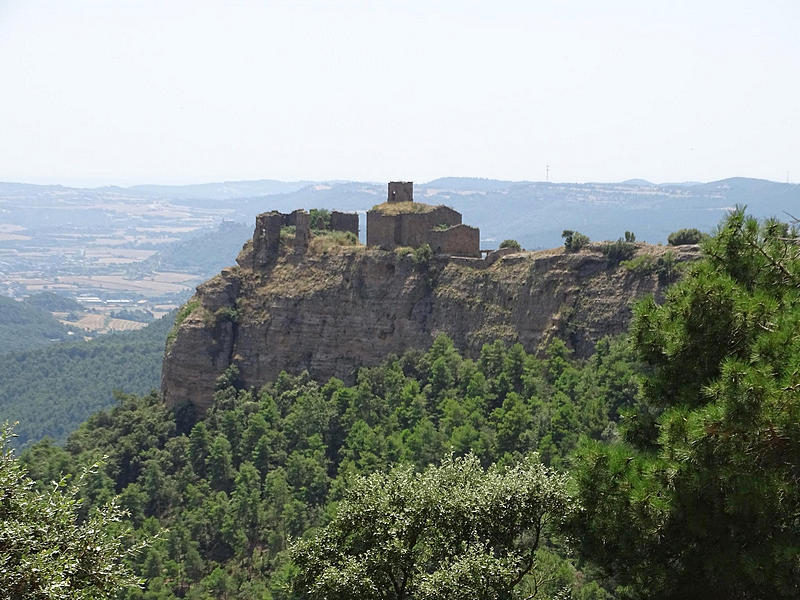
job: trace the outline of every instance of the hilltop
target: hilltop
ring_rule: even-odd
[[[466,258],[443,255],[423,256],[407,247],[386,250],[358,245],[326,246],[320,251],[301,251],[284,236],[277,255],[268,261],[257,259],[261,251],[248,241],[235,267],[227,268],[201,286],[180,313],[167,345],[162,376],[162,390],[169,406],[191,403],[203,409],[210,405],[217,377],[233,364],[238,367],[243,385],[260,387],[284,370],[295,375],[305,370],[318,381],[334,376],[351,383],[357,368],[376,364],[388,355],[429,346],[438,334],[446,333],[466,356],[476,356],[484,344],[499,341],[521,344],[528,352],[537,352],[557,336],[566,340],[578,356],[588,356],[601,336],[622,333],[630,320],[630,302],[649,293],[659,296],[677,274],[676,264],[696,257],[697,246],[671,248],[634,243],[625,247],[633,262],[624,266],[604,244],[594,244],[577,253],[568,253],[562,248],[533,252],[498,251],[483,258]],[[261,237],[266,217],[281,220],[279,213],[264,213],[255,232]]]

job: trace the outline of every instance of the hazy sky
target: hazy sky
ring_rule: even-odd
[[[256,178],[294,179],[427,180],[444,175],[543,180],[547,164],[555,181],[609,181],[640,177],[656,181],[708,180],[737,176],[800,180],[800,3],[796,0],[651,0],[523,0],[283,1],[123,0],[0,0],[0,180],[92,185],[149,182],[175,183]]]

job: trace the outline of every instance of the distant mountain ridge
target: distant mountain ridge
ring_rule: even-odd
[[[681,228],[694,227],[706,231],[713,229],[727,210],[738,204],[746,204],[750,213],[757,217],[782,216],[800,204],[800,185],[738,177],[703,183],[677,183],[655,184],[637,178],[617,183],[580,183],[513,181],[463,177],[445,177],[415,185],[415,198],[421,202],[450,205],[464,215],[464,222],[480,227],[483,245],[488,248],[496,247],[502,239],[515,238],[525,247],[532,249],[554,247],[561,244],[561,232],[565,229],[579,230],[595,240],[616,239],[628,231],[635,232],[637,239],[653,243],[664,243],[669,233]],[[385,199],[386,183],[339,181],[330,182],[257,180],[198,184],[185,186],[162,186],[144,185],[127,188],[97,188],[84,190],[59,186],[28,186],[24,184],[0,183],[0,208],[6,197],[25,198],[32,207],[38,203],[49,206],[56,202],[66,202],[101,203],[105,197],[136,203],[160,202],[201,212],[204,217],[250,223],[258,213],[274,209],[285,212],[300,208],[324,208],[363,212]]]
[[[286,182],[274,180],[252,180],[250,181],[228,181],[216,183],[191,184],[187,185],[138,185],[123,189],[137,192],[175,199],[205,199],[210,198],[226,200],[249,196],[274,194],[292,192],[314,183],[309,181]]]

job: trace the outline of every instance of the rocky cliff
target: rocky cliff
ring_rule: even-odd
[[[667,248],[637,244],[640,267],[632,269],[612,264],[597,244],[574,254],[559,250],[498,254],[482,260],[437,257],[421,261],[410,252],[382,250],[360,246],[336,246],[299,253],[287,246],[271,264],[259,266],[253,258],[252,243],[248,243],[234,266],[197,288],[197,292],[181,313],[167,347],[162,374],[162,390],[167,404],[174,406],[189,402],[202,409],[210,405],[216,379],[231,363],[237,363],[244,384],[257,387],[273,379],[282,369],[294,374],[306,370],[317,379],[335,376],[351,382],[357,367],[379,363],[387,354],[427,347],[438,333],[447,333],[466,354],[477,355],[483,344],[499,339],[521,343],[529,352],[541,349],[554,335],[564,338],[579,355],[589,355],[600,336],[623,332],[629,320],[631,301],[647,294],[661,295],[668,278],[653,265],[669,250],[678,263],[696,257],[697,247]]]

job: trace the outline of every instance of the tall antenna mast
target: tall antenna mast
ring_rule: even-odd
[[[549,182],[549,164],[546,164],[546,182]]]

